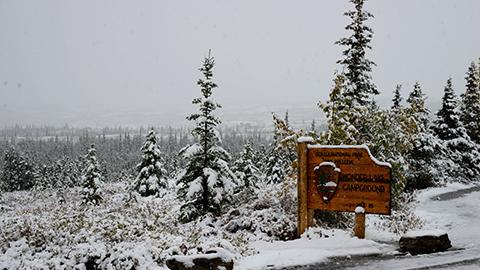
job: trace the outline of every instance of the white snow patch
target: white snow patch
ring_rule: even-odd
[[[404,236],[407,237],[412,237],[429,236],[433,236],[438,237],[442,235],[446,234],[448,233],[444,230],[437,229],[425,230],[421,229],[423,230],[416,230],[407,232]]]
[[[251,269],[258,269],[277,268],[318,263],[326,260],[330,257],[339,256],[345,256],[361,254],[379,254],[384,245],[369,240],[354,238],[347,232],[339,230],[334,230],[335,233],[328,238],[317,238],[307,239],[308,230],[300,239],[289,241],[276,241],[272,242],[258,241],[251,244],[259,253],[255,255],[243,258],[238,263],[236,269],[242,270]]]
[[[318,166],[318,167],[325,166],[330,166],[336,168],[336,166],[333,162],[325,161],[323,162],[321,162]]]
[[[365,209],[361,206],[357,206],[355,209],[355,213],[359,214],[364,213],[365,213]]]
[[[313,143],[314,141],[314,139],[312,137],[308,136],[301,136],[303,137],[299,137],[297,140],[298,143]]]
[[[322,186],[331,187],[336,187],[337,185],[335,182],[331,181],[330,181],[326,183]]]

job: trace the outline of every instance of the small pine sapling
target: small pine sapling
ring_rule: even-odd
[[[86,166],[84,170],[84,174],[82,178],[82,204],[87,205],[98,205],[102,200],[100,188],[101,182],[101,177],[99,165],[96,156],[96,150],[94,145],[92,144],[85,158],[86,162]]]
[[[166,172],[164,168],[163,161],[160,150],[157,143],[157,139],[155,131],[152,128],[147,135],[146,140],[141,149],[142,153],[142,161],[136,166],[138,174],[133,184],[134,188],[139,194],[143,196],[160,195],[162,190],[167,189],[167,181],[165,178]]]

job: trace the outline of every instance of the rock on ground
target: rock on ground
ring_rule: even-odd
[[[210,250],[205,254],[194,255],[188,256],[174,256],[166,260],[166,264],[169,269],[174,270],[232,270],[234,265],[233,260],[233,256],[226,251],[220,248]]]
[[[408,252],[413,255],[422,254],[432,253],[445,251],[452,246],[447,233],[444,232],[440,233],[416,233],[408,235],[402,236],[399,242],[401,252]]]

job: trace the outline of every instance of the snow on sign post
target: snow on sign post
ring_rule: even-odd
[[[391,195],[391,165],[377,160],[372,156],[367,146],[363,145],[348,146],[344,145],[319,145],[313,144],[313,139],[309,137],[298,138],[298,234],[300,235],[312,224],[314,209],[333,211],[350,212],[356,212],[356,222],[355,235],[360,238],[364,238],[365,214],[377,214],[390,215]]]

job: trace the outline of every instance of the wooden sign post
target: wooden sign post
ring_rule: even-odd
[[[304,137],[298,139],[298,232],[300,236],[312,223],[314,209],[356,213],[356,224],[355,235],[360,238],[364,238],[365,230],[365,214],[376,214],[391,215],[391,165],[377,160],[372,156],[367,146],[363,145],[356,145],[352,146],[342,145],[333,146],[329,145],[315,145],[312,138]]]

